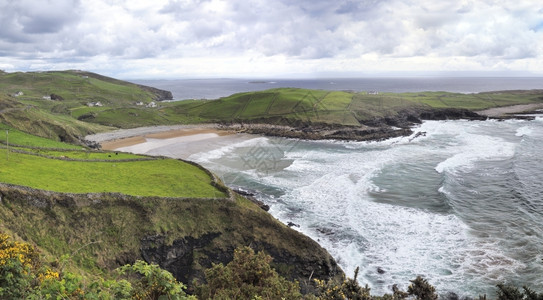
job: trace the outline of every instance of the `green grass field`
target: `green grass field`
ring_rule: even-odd
[[[80,193],[116,192],[129,195],[189,198],[221,198],[228,197],[224,193],[212,185],[212,179],[209,174],[199,167],[178,160],[149,157],[124,153],[94,151],[77,146],[31,135],[4,125],[0,124],[0,170],[0,182],[32,187],[38,189],[59,192]],[[8,148],[7,140],[11,146]]]
[[[71,149],[77,149],[81,151],[82,147],[67,143],[60,142],[53,140],[29,134],[21,131],[10,126],[5,125],[0,123],[0,143],[5,143],[9,142],[10,144],[15,145],[34,147],[50,148]]]
[[[0,181],[6,183],[25,186],[50,191],[72,193],[85,193],[116,192],[129,195],[192,198],[221,198],[227,196],[211,185],[212,179],[206,172],[196,166],[172,159],[161,159],[141,161],[120,161],[111,159],[111,161],[69,161],[46,158],[34,155],[18,153],[5,149],[0,149]],[[44,149],[41,154],[48,154]]]
[[[100,162],[70,161],[40,157],[35,155],[24,154],[13,152],[7,153],[7,149],[0,149],[0,181],[6,183],[25,186],[50,191],[72,193],[89,193],[112,192],[138,196],[151,196],[189,198],[223,198],[227,196],[211,185],[212,179],[206,172],[195,166],[181,161],[170,159],[162,159],[143,161],[131,161],[127,162],[117,161]]]
[[[293,88],[281,88],[262,91],[236,94],[216,100],[196,101],[181,101],[170,104],[161,109],[165,122],[176,123],[225,122],[237,122],[241,121],[250,122],[283,118],[289,122],[300,121],[307,123],[323,123],[345,125],[357,125],[361,121],[395,115],[402,110],[424,108],[428,109],[457,108],[473,110],[480,110],[493,107],[543,102],[543,94],[539,91],[530,91],[518,92],[514,91],[473,94],[467,94],[443,92],[397,93],[381,93],[377,95],[371,95],[364,92],[352,92],[313,90]]]

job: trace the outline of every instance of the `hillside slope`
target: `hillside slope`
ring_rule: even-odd
[[[330,139],[369,140],[411,134],[410,126],[424,119],[440,119],[455,118],[484,119],[472,111],[519,104],[543,103],[543,90],[519,91],[504,91],[469,94],[442,92],[388,93],[313,90],[294,88],[281,88],[255,92],[240,93],[214,100],[190,100],[173,102],[161,101],[172,98],[171,92],[164,91],[127,82],[84,71],[58,71],[56,72],[0,73],[0,121],[25,131],[58,140],[80,142],[85,135],[121,128],[162,125],[210,123],[219,123],[247,132],[312,139]]]
[[[167,100],[173,98],[170,92],[134,84],[88,72],[78,71],[53,71],[55,72],[0,73],[0,122],[21,130],[52,139],[70,142],[78,142],[86,135],[93,133],[111,130],[110,124],[95,124],[78,120],[78,117],[95,109],[99,110],[116,108],[137,107],[145,107],[155,101]]]
[[[109,278],[113,269],[139,259],[158,264],[175,275],[177,279],[191,286],[193,280],[204,280],[203,271],[216,263],[228,263],[233,257],[234,249],[240,246],[249,246],[256,250],[264,250],[274,258],[274,266],[280,274],[292,280],[299,280],[304,291],[311,290],[308,278],[326,279],[341,275],[342,271],[331,256],[314,241],[281,223],[252,202],[228,189],[211,173],[196,164],[173,159],[91,150],[31,135],[5,125],[0,126],[0,143],[0,231],[36,245],[45,253],[50,261],[58,261],[67,256],[65,267],[78,273],[95,274]]]

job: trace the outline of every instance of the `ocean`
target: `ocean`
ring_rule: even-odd
[[[166,90],[171,91],[175,100],[196,99],[216,99],[231,95],[235,93],[264,90],[274,88],[287,87],[332,90],[395,92],[445,91],[449,92],[470,93],[501,90],[530,89],[543,89],[543,77],[401,77],[397,78],[339,78],[317,79],[199,79],[161,80],[131,80],[135,83],[147,85]]]
[[[390,292],[393,283],[404,287],[418,275],[425,276],[441,293],[452,292],[463,296],[494,295],[496,284],[504,282],[521,286],[525,284],[543,291],[543,161],[543,116],[534,121],[428,121],[416,128],[416,132],[424,132],[425,136],[399,138],[376,142],[300,141],[269,137],[247,136],[228,145],[191,155],[189,159],[200,163],[220,176],[227,185],[252,191],[271,208],[270,213],[284,223],[291,222],[299,226],[294,228],[313,238],[329,251],[348,275],[353,276],[356,267],[360,267],[360,283],[371,285],[374,295]]]
[[[282,222],[296,224],[293,228],[311,237],[330,252],[349,277],[353,275],[356,267],[360,267],[359,282],[370,286],[374,295],[389,294],[394,283],[406,290],[410,280],[421,274],[442,294],[452,292],[460,296],[476,297],[485,294],[494,299],[497,283],[506,283],[520,286],[525,285],[543,292],[543,153],[543,112],[534,120],[480,121],[427,121],[413,129],[421,134],[375,142],[308,141],[250,135],[217,138],[188,157],[213,171],[229,186],[250,190],[271,207],[270,213]],[[441,90],[471,92],[487,90],[520,89],[524,86],[495,85],[494,79],[487,79],[480,89],[468,85],[451,88],[418,86],[417,90]],[[147,152],[175,157],[183,150],[184,144]],[[377,87],[374,83],[372,90],[392,91],[401,85],[392,80],[392,86]],[[535,89],[540,80],[533,79],[527,86]],[[400,84],[406,87],[410,81]],[[412,91],[403,87],[400,91]]]

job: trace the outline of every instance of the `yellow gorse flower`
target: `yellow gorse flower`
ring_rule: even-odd
[[[55,272],[49,269],[47,269],[44,273],[40,273],[38,276],[39,281],[42,282],[49,280],[58,280],[60,275],[59,274],[58,272]]]
[[[10,261],[14,259],[18,260],[23,266],[28,267],[33,267],[38,254],[37,250],[33,247],[26,243],[22,243],[15,241],[10,241],[10,236],[6,234],[0,233],[0,265],[3,265]]]

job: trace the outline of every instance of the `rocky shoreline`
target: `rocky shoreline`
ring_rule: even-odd
[[[192,124],[188,125],[173,125],[142,127],[127,129],[123,129],[86,136],[85,143],[94,147],[98,147],[105,142],[113,141],[178,130],[203,129],[213,129],[233,133],[245,133],[279,137],[314,140],[376,141],[413,134],[412,127],[426,120],[456,120],[460,119],[471,120],[481,120],[494,119],[501,120],[514,118],[519,119],[534,119],[529,114],[537,113],[543,108],[543,104],[528,104],[494,108],[480,111],[475,111],[464,109],[414,109],[398,112],[397,115],[361,121],[360,126],[350,126],[334,124],[315,124],[309,123],[291,124],[288,119],[279,120],[273,124],[260,122],[250,123],[244,122]]]

